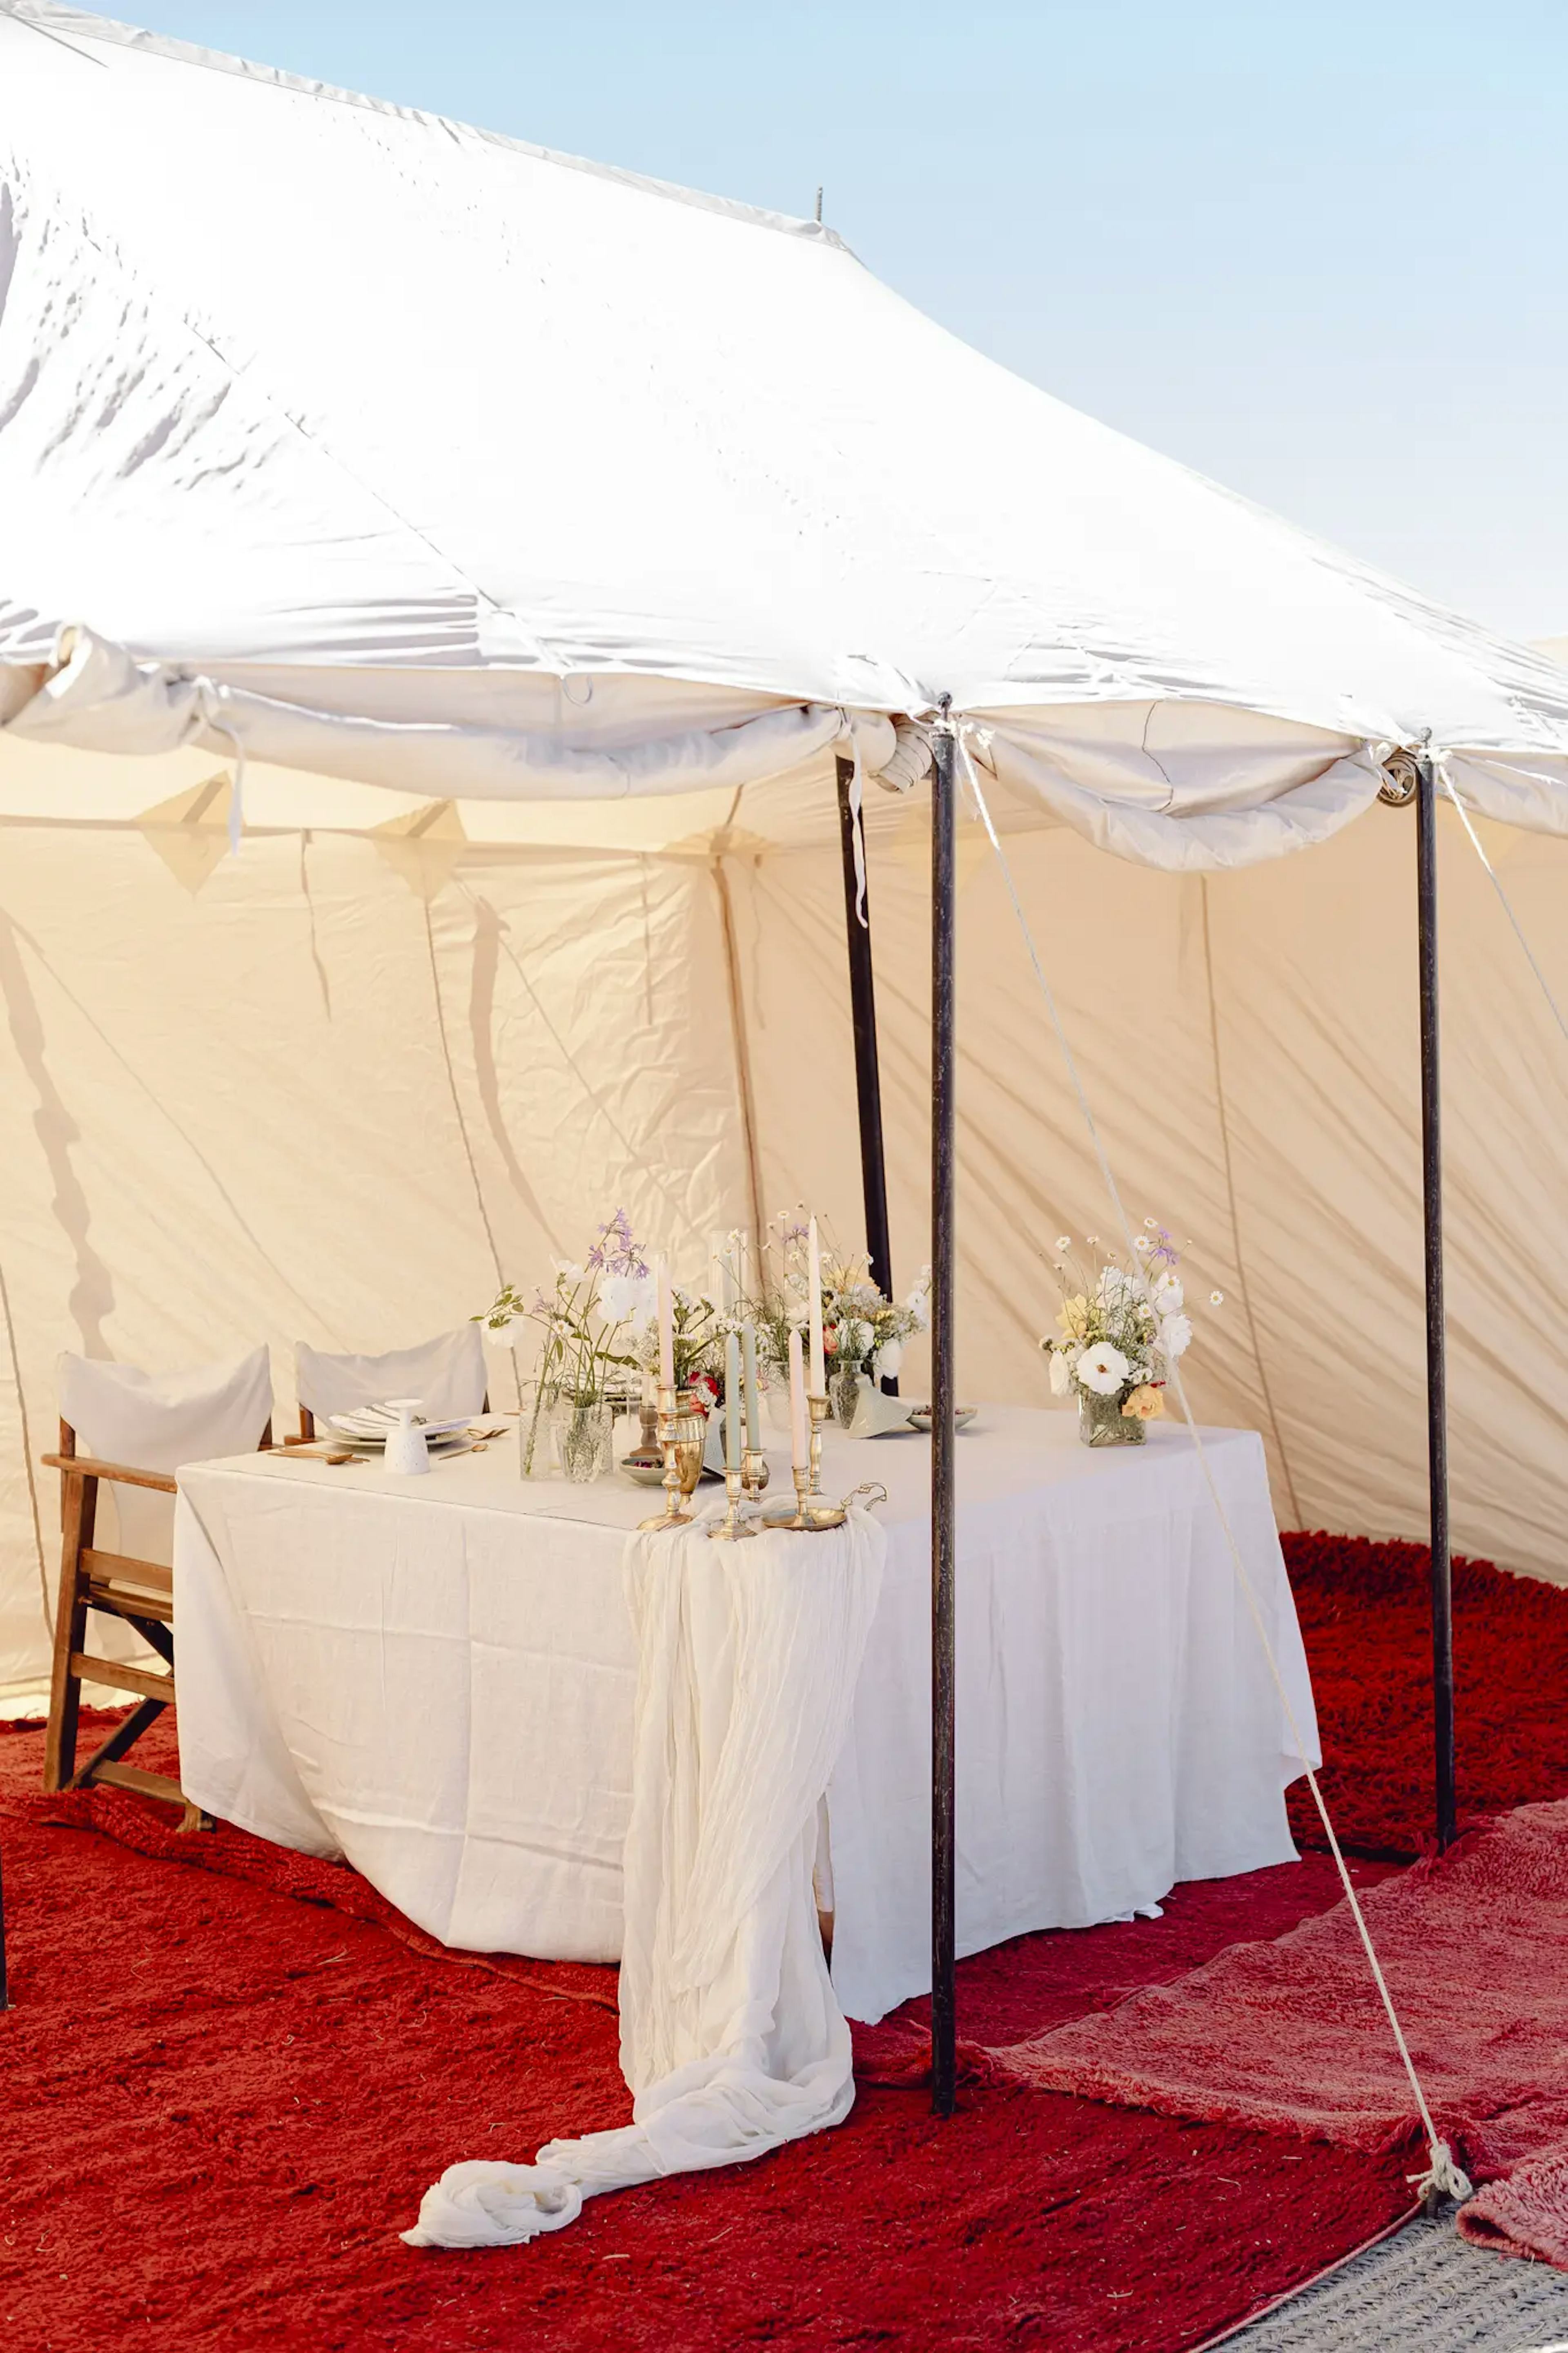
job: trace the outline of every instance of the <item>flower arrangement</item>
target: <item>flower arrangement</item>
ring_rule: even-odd
[[[724,1342],[729,1331],[738,1328],[739,1317],[721,1310],[708,1296],[671,1284],[674,1371],[677,1389],[688,1392],[700,1409],[706,1413],[721,1396]],[[658,1369],[658,1341],[651,1297],[645,1320],[640,1322],[632,1338],[636,1364],[647,1373]]]
[[[889,1301],[870,1279],[865,1256],[844,1257],[829,1250],[821,1261],[823,1345],[830,1373],[852,1368],[879,1378],[897,1376],[907,1339],[930,1327],[931,1272],[925,1269],[902,1303]],[[782,1376],[787,1371],[789,1330],[805,1331],[809,1319],[806,1246],[808,1229],[795,1213],[784,1212],[773,1219],[759,1262],[760,1285],[757,1296],[742,1303],[738,1314],[754,1324],[763,1362]]]
[[[905,1341],[930,1327],[931,1271],[924,1269],[903,1303],[891,1303],[870,1279],[867,1261],[862,1258],[823,1261],[824,1349],[837,1372],[852,1366],[875,1377],[894,1377],[900,1368]]]
[[[499,1337],[530,1323],[542,1333],[531,1413],[522,1424],[522,1473],[531,1476],[541,1422],[557,1401],[580,1419],[586,1410],[605,1408],[658,1366],[655,1280],[625,1210],[619,1208],[600,1227],[595,1242],[583,1261],[555,1260],[552,1289],[536,1288],[531,1298],[512,1285],[504,1285],[489,1307],[473,1319]],[[676,1381],[704,1414],[719,1399],[724,1336],[732,1325],[706,1296],[677,1288],[672,1291]]]
[[[1060,1332],[1042,1337],[1054,1395],[1079,1398],[1080,1435],[1089,1445],[1142,1442],[1147,1422],[1164,1413],[1163,1391],[1172,1366],[1186,1351],[1194,1336],[1175,1248],[1167,1230],[1149,1217],[1129,1261],[1103,1261],[1095,1271],[1076,1256],[1070,1236],[1058,1238],[1055,1271],[1061,1283]],[[1218,1308],[1224,1298],[1216,1290],[1209,1303]],[[1099,1250],[1098,1237],[1088,1237],[1087,1248]]]
[[[614,1372],[626,1373],[639,1364],[636,1331],[653,1318],[652,1280],[624,1209],[619,1209],[599,1228],[597,1239],[583,1263],[559,1258],[553,1263],[554,1284],[549,1293],[537,1288],[531,1301],[511,1285],[504,1285],[489,1307],[474,1319],[499,1335],[523,1323],[536,1324],[545,1335],[538,1369],[538,1385],[584,1405],[600,1400],[613,1383]]]

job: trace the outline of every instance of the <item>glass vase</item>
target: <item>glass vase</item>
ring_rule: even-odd
[[[1126,1390],[1107,1397],[1081,1390],[1079,1394],[1079,1432],[1081,1442],[1089,1447],[1143,1444],[1146,1437],[1146,1422],[1139,1416],[1124,1416],[1121,1410]]]
[[[828,1393],[835,1419],[841,1428],[849,1429],[854,1419],[865,1375],[860,1365],[847,1363],[836,1367],[828,1377]]]
[[[610,1468],[616,1417],[614,1404],[606,1398],[584,1401],[564,1398],[557,1409],[556,1437],[562,1473],[574,1483],[589,1483],[606,1476]]]
[[[521,1406],[518,1434],[520,1475],[523,1480],[552,1479],[556,1475],[556,1426],[560,1392],[549,1382],[533,1382],[520,1387]]]

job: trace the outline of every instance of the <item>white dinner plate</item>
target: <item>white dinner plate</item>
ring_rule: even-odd
[[[344,1415],[331,1415],[324,1417],[335,1433],[353,1441],[384,1446],[389,1434],[399,1426],[399,1417],[384,1406],[374,1406]],[[427,1440],[459,1432],[468,1433],[473,1417],[462,1417],[442,1420],[416,1419],[414,1426],[423,1430]]]

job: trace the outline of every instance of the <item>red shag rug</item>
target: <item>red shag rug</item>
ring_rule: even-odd
[[[1490,2184],[1460,2226],[1495,2248],[1568,2265],[1568,1800],[1521,1808],[1366,1894],[1363,1911],[1437,2129],[1473,2176]],[[1370,2152],[1418,2147],[1419,2118],[1348,1906],[1342,1904],[1270,1942],[1238,1945],[1174,1983],[1142,1989],[1110,2014],[1082,2019],[994,2056],[1029,2084],[1180,2116],[1280,2131]]]
[[[1020,1939],[960,1967],[965,2084],[958,2116],[938,2125],[926,2109],[921,2004],[857,2035],[858,2106],[846,2126],[752,2165],[594,2200],[574,2229],[530,2247],[481,2256],[417,2253],[396,2240],[428,2180],[451,2158],[503,2148],[524,2157],[552,2132],[626,2122],[612,1971],[444,1952],[348,1871],[292,1856],[228,1829],[181,1839],[167,1813],[112,1791],[47,1801],[37,1793],[42,1736],[26,1729],[0,1741],[0,1814],[16,2009],[0,2021],[0,2318],[16,2344],[76,2353],[130,2344],[451,2352],[529,2343],[552,2353],[737,2345],[975,2349],[1047,2343],[1068,2353],[1184,2353],[1373,2237],[1405,2209],[1407,2158],[1107,2105],[1018,2084],[989,2054],[1198,1968],[1237,1940],[1278,1938],[1336,1900],[1326,1859],[1174,1893],[1161,1921]],[[1321,1538],[1287,1538],[1338,1799],[1363,1847],[1415,1852],[1430,1810],[1418,1633],[1424,1555]],[[1560,1657],[1568,1661],[1568,1596],[1467,1569],[1459,1580],[1461,1743],[1491,1744],[1500,1769],[1461,1785],[1472,1810],[1568,1790]],[[1471,1641],[1478,1603],[1495,1636]]]
[[[102,2353],[126,2346],[440,2353],[537,2345],[545,2353],[701,2353],[746,2345],[978,2353],[1038,2344],[1073,2353],[1174,2353],[1201,2344],[1379,2232],[1409,2203],[1401,2160],[1127,2111],[1002,2083],[980,2045],[1187,1969],[1241,1935],[1274,1936],[1333,1898],[1323,1860],[1178,1892],[1163,1921],[1024,1940],[960,1966],[968,2062],[958,2116],[936,2123],[921,2084],[925,2051],[908,2017],[865,2035],[857,2106],[847,2125],[744,2168],[679,2179],[594,2201],[573,2229],[531,2246],[477,2256],[415,2252],[397,2240],[428,2180],[451,2158],[504,2149],[526,2156],[554,2132],[625,2123],[630,2107],[618,2068],[614,1971],[445,1954],[344,1869],[284,1854],[230,1829],[181,1838],[168,1815],[111,1790],[50,1801],[37,1792],[41,1736],[0,1737],[0,1821],[16,2009],[0,2019],[0,2325],[27,2353]]]
[[[1413,1859],[1434,1844],[1434,1787],[1429,1552],[1422,1546],[1300,1533],[1282,1539],[1312,1676],[1324,1753],[1322,1782],[1338,1833],[1346,1845],[1363,1852]],[[1568,1795],[1568,1589],[1460,1557],[1453,1561],[1458,1786],[1461,1828],[1521,1803]],[[1305,1784],[1297,1784],[1289,1800],[1293,1831],[1303,1846],[1321,1847],[1322,1831]]]

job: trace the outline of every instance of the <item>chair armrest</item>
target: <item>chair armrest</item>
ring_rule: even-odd
[[[57,1469],[63,1474],[94,1478],[171,1494],[177,1493],[177,1481],[172,1476],[100,1461],[86,1456],[66,1456],[51,1453],[40,1458],[44,1465]]]

